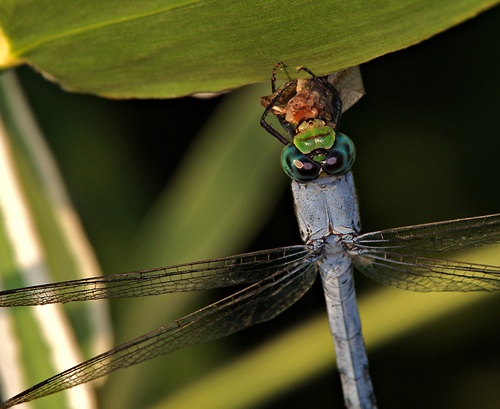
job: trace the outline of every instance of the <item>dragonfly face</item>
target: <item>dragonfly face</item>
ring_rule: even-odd
[[[316,118],[304,120],[297,128],[297,132],[293,139],[293,144],[287,145],[283,150],[281,156],[281,165],[286,174],[291,178],[299,182],[307,182],[315,179],[323,172],[329,175],[334,175],[339,176],[348,172],[354,163],[355,157],[355,148],[351,139],[346,135],[342,133],[336,134],[334,130],[325,124],[324,120]]]
[[[345,74],[334,76],[316,77],[311,71],[304,67],[297,68],[311,74],[312,78],[289,81],[276,91],[275,84],[275,72],[279,64],[274,67],[272,78],[273,95],[261,97],[261,103],[266,108],[261,119],[261,125],[281,142],[286,145],[281,154],[281,164],[284,171],[291,179],[302,183],[311,181],[321,176],[329,175],[338,176],[346,174],[353,165],[355,158],[355,150],[354,143],[347,135],[337,132],[342,111],[342,101],[339,91],[333,86],[343,78],[347,78]],[[291,143],[266,122],[266,118],[269,113],[273,113],[291,138]],[[357,91],[359,100],[363,92],[360,79],[361,91]],[[359,71],[349,71],[355,75],[359,76]]]

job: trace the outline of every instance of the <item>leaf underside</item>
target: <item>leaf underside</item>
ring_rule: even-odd
[[[216,92],[266,80],[274,63],[283,60],[291,67],[307,65],[318,75],[323,75],[365,62],[385,54],[413,45],[472,17],[494,5],[495,1],[459,0],[452,3],[446,0],[421,1],[395,0],[380,2],[366,0],[349,2],[325,0],[305,4],[299,0],[237,2],[226,0],[203,1],[199,0],[155,1],[110,0],[103,3],[96,0],[56,2],[49,0],[4,0],[0,5],[0,67],[6,68],[24,63],[32,65],[46,77],[58,82],[68,90],[117,98],[170,98],[201,92]]]

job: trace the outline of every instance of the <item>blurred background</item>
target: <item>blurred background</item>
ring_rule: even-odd
[[[26,67],[17,70],[31,105],[58,164],[70,194],[105,273],[121,272],[300,243],[287,176],[279,169],[280,144],[259,127],[258,119],[262,111],[258,96],[270,93],[270,84],[251,85],[214,99],[136,100],[119,101],[66,93]],[[416,46],[374,60],[361,67],[367,95],[344,116],[341,129],[356,142],[357,158],[354,169],[364,231],[499,212],[500,126],[498,111],[499,34],[500,14],[498,7]],[[494,294],[469,307],[417,327],[369,351],[371,371],[380,408],[497,408],[500,401],[500,359],[498,313],[500,298]],[[277,319],[222,340],[195,347],[111,375],[98,391],[102,407],[140,408],[159,407],[171,395],[253,351],[275,337],[324,311],[322,290],[319,281],[303,299]],[[177,295],[152,299],[112,301],[111,308],[117,343],[128,340],[230,293],[223,290],[188,298]],[[334,366],[316,371],[300,384],[251,405],[262,408],[343,407],[340,383]],[[269,173],[259,173],[259,163],[247,160],[249,143],[273,159]],[[381,290],[381,286],[358,275],[356,279],[360,298]],[[238,191],[250,189],[243,201],[256,201],[255,210],[237,213]],[[231,127],[246,127],[241,145],[233,146]],[[218,225],[216,216],[235,212],[232,218],[215,228],[203,225],[204,218]],[[228,143],[232,150],[219,156],[206,147],[221,143],[221,152]],[[224,176],[219,182],[211,180],[214,168]],[[201,158],[207,159],[208,166],[196,168]],[[218,394],[224,395],[230,386],[221,385]],[[208,180],[222,190],[207,189]],[[392,308],[405,310],[403,303]],[[325,355],[333,354],[333,348],[324,351]]]

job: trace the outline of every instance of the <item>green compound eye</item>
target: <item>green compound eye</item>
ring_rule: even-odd
[[[317,178],[322,170],[330,175],[339,176],[348,172],[354,163],[355,157],[355,147],[351,139],[343,133],[337,133],[335,143],[329,151],[321,150],[317,150],[308,156],[303,153],[293,145],[288,145],[283,149],[281,157],[281,165],[285,172],[290,178],[299,182],[308,182]]]
[[[307,182],[313,180],[319,175],[321,168],[320,164],[314,161],[303,154],[293,145],[287,145],[283,150],[281,156],[281,164],[284,171],[290,178],[299,182]]]
[[[341,175],[347,173],[354,163],[356,153],[354,144],[349,137],[342,133],[337,133],[335,143],[324,161],[321,162],[322,169],[327,173],[331,175]]]

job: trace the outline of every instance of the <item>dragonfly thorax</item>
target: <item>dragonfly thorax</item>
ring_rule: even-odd
[[[345,175],[337,176],[327,176],[318,178],[308,183],[291,182],[296,208],[301,210],[296,213],[303,242],[311,244],[318,240],[322,241],[333,235],[350,235],[355,236],[359,233],[360,225],[357,203],[352,173],[348,171]],[[319,213],[318,209],[323,209]]]

